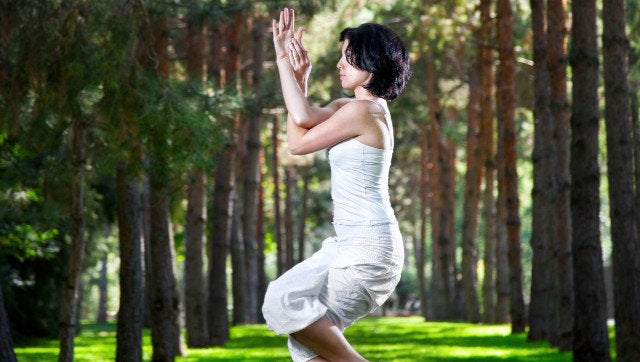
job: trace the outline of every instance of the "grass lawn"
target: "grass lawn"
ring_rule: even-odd
[[[547,342],[531,343],[526,341],[526,335],[511,335],[509,325],[486,326],[461,323],[439,322],[424,322],[421,317],[387,317],[375,318],[371,317],[360,320],[344,333],[359,352],[372,361],[407,361],[444,362],[467,361],[491,362],[496,361],[567,362],[572,360],[571,353],[562,353],[548,347]],[[184,362],[211,361],[289,361],[286,345],[286,337],[276,335],[263,325],[232,326],[230,340],[225,347],[202,349],[188,349],[186,356],[175,359]],[[76,339],[75,362],[92,362],[113,361],[115,356],[115,324],[104,325],[85,324],[81,333]],[[16,351],[19,362],[38,362],[57,361],[58,347],[58,340],[35,340],[26,345],[17,346]],[[144,344],[144,360],[149,361],[152,353],[150,335],[149,331],[145,331]]]

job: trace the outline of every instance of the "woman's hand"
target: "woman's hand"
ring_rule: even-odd
[[[299,27],[295,37],[290,39],[289,50],[289,61],[292,67],[296,81],[305,95],[307,92],[307,84],[312,67],[307,51],[304,47],[302,40],[303,27]]]
[[[274,19],[272,22],[273,38],[274,47],[277,59],[289,59],[289,50],[291,41],[294,37],[295,13],[293,9],[284,8],[280,13],[278,22]]]

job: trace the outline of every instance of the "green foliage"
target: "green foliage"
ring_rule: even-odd
[[[54,238],[59,234],[57,229],[46,230],[41,232],[36,230],[30,225],[17,225],[10,232],[0,234],[0,248],[6,251],[8,257],[12,257],[22,262],[28,259],[38,259],[36,258],[49,259],[55,257],[60,248]]]
[[[212,168],[211,154],[227,139],[222,122],[244,106],[244,95],[228,90],[214,90],[192,85],[180,74],[172,74],[165,79],[143,68],[137,61],[135,50],[146,30],[145,14],[139,3],[127,11],[125,3],[76,1],[29,1],[0,3],[0,21],[3,25],[0,46],[0,269],[7,307],[17,339],[25,335],[47,335],[57,331],[59,285],[64,276],[68,245],[71,167],[69,135],[71,122],[83,122],[87,130],[85,206],[87,250],[86,263],[91,268],[104,253],[115,249],[113,238],[97,238],[94,234],[102,235],[102,225],[115,222],[114,173],[116,161],[124,159],[134,163],[144,153],[166,159],[167,172],[176,180],[192,167]],[[181,190],[182,186],[175,182],[175,188]]]

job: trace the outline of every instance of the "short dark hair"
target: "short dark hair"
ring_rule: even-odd
[[[370,23],[365,23],[355,28],[345,28],[340,34],[340,41],[349,40],[344,55],[350,64],[358,69],[372,73],[372,79],[363,87],[376,96],[389,100],[397,98],[404,88],[406,83],[410,76],[409,59],[405,45],[398,35],[385,25]]]

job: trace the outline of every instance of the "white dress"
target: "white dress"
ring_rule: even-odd
[[[304,261],[300,263],[269,284],[262,310],[268,327],[279,334],[290,334],[304,328],[325,315],[343,330],[384,303],[399,282],[404,258],[404,251],[402,239],[394,213],[389,200],[388,177],[392,154],[392,150],[380,149],[363,144],[355,139],[349,139],[332,147],[328,153],[331,170],[332,197],[334,205],[334,225],[336,236],[325,239],[321,249]],[[317,355],[293,339],[289,337],[289,350],[294,361],[307,361]]]

